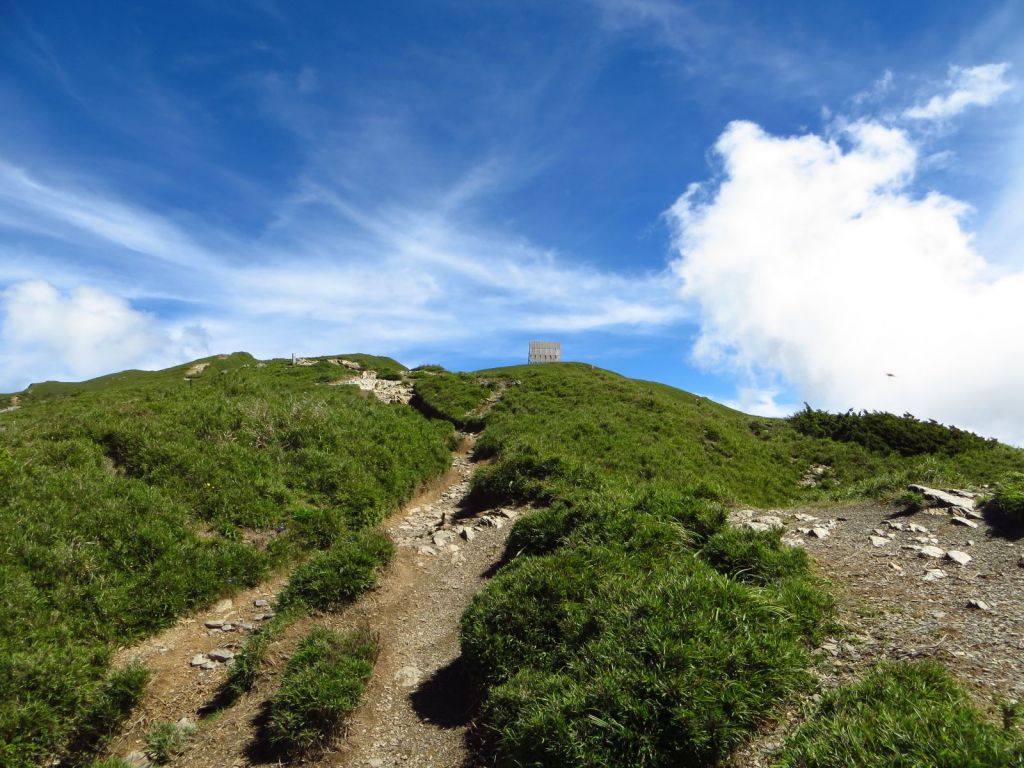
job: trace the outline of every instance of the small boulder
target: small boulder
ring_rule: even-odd
[[[270,604],[268,600],[264,599],[255,599],[253,604],[255,608],[268,608]]]
[[[222,620],[206,620],[205,623],[205,627],[209,629],[221,629],[225,622]]]
[[[941,569],[928,569],[923,578],[924,581],[934,581],[946,578],[947,574]]]
[[[882,547],[887,545],[891,540],[883,536],[873,535],[869,537],[871,542],[874,547]]]
[[[476,534],[474,530],[470,528],[464,528],[461,532],[462,538],[467,541],[471,541],[475,538]]]
[[[976,530],[979,526],[978,523],[972,520],[954,515],[949,521],[953,524],[968,527]]]
[[[972,598],[967,601],[967,607],[970,608],[985,611],[992,611],[991,606],[984,601],[980,599],[976,598]]]
[[[816,538],[821,539],[825,539],[829,537],[831,532],[826,528],[818,526],[810,529],[810,535]]]
[[[211,660],[204,654],[197,654],[190,660],[190,665],[194,667],[201,667],[205,664]]]
[[[926,558],[940,559],[946,556],[946,551],[934,545],[925,545],[920,548],[919,552],[919,557]]]
[[[236,656],[230,649],[223,649],[218,649],[208,652],[207,656],[213,661],[222,662],[226,662],[231,660]]]

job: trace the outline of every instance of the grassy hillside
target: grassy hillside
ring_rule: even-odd
[[[295,561],[312,548],[343,552],[353,532],[375,524],[425,480],[444,470],[450,458],[445,443],[451,428],[437,426],[407,407],[382,404],[352,388],[323,386],[345,370],[328,362],[293,367],[284,361],[260,362],[241,354],[207,360],[208,367],[190,381],[184,377],[191,364],[156,373],[126,372],[78,384],[40,383],[21,394],[22,408],[0,416],[0,765],[34,765],[71,744],[84,753],[118,723],[110,713],[123,709],[126,685],[137,693],[142,681],[137,674],[106,672],[111,650],[166,625],[180,614],[263,578],[272,567]],[[388,360],[348,355],[366,365],[388,364]]]
[[[809,648],[831,624],[832,602],[827,589],[812,576],[805,553],[782,546],[777,534],[727,529],[724,503],[775,505],[896,490],[907,480],[984,482],[1023,465],[1023,452],[982,440],[958,440],[956,451],[900,452],[905,431],[917,430],[915,419],[882,431],[890,440],[856,441],[815,434],[796,422],[753,418],[684,392],[580,365],[563,364],[484,371],[481,375],[518,380],[489,416],[477,451],[496,460],[476,475],[473,494],[489,501],[533,501],[545,507],[518,522],[508,542],[511,561],[469,607],[462,621],[462,650],[484,701],[477,731],[485,759],[498,766],[606,765],[666,766],[714,766],[808,681]],[[812,463],[827,467],[815,486],[802,482]]]

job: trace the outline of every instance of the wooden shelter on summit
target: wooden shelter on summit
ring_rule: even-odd
[[[539,363],[560,362],[561,356],[560,342],[531,341],[529,344],[529,357],[528,362],[531,364]]]

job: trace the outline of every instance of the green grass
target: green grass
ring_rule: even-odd
[[[107,665],[113,650],[166,626],[179,616],[263,579],[270,570],[304,560],[310,550],[330,549],[338,542],[365,541],[352,533],[379,522],[427,480],[447,468],[450,426],[431,422],[409,408],[362,397],[351,388],[323,386],[339,377],[339,366],[322,361],[312,366],[293,366],[283,360],[258,363],[246,354],[210,359],[211,365],[190,383],[183,378],[188,365],[154,373],[127,372],[79,384],[34,384],[22,398],[23,408],[0,416],[0,586],[0,764],[17,768],[32,766],[70,749],[85,749],[96,731],[90,715],[103,706]],[[355,548],[344,543],[339,551],[357,556]],[[366,554],[376,558],[376,544]]]
[[[284,611],[300,606],[305,608],[326,611],[341,607],[375,584],[379,568],[390,560],[394,551],[394,546],[384,533],[368,530],[355,533],[352,538],[335,543],[330,549],[315,553],[296,568],[278,599],[278,604]]]
[[[419,407],[434,416],[448,420],[460,428],[475,430],[483,426],[484,420],[481,410],[491,393],[486,381],[472,374],[455,374],[445,372],[432,375],[418,377],[415,381],[414,388]]]
[[[971,704],[965,692],[938,663],[930,662],[903,663],[878,665],[860,682],[836,690],[826,695],[815,713],[788,738],[775,763],[775,768],[991,768],[1009,768],[1024,765],[1024,741],[1018,731],[1004,729],[989,721]]]
[[[1008,467],[1022,467],[1024,453],[988,441],[965,439],[951,453],[902,453],[891,446],[802,433],[791,422],[750,417],[691,394],[573,363],[490,370],[480,375],[517,379],[490,413],[476,452],[495,461],[476,472],[471,495],[482,503],[531,502],[544,507],[517,522],[507,543],[511,561],[474,600],[462,619],[462,653],[484,701],[476,729],[486,758],[497,766],[713,766],[808,685],[808,651],[833,625],[833,597],[811,573],[806,554],[782,545],[778,534],[725,528],[725,503],[777,505],[892,493],[912,480],[983,482]],[[800,483],[811,464],[826,464],[830,469],[815,488]]]
[[[169,762],[174,758],[184,752],[190,740],[197,730],[196,726],[165,721],[157,721],[152,724],[147,732],[145,739],[145,755],[156,765],[163,765]]]
[[[357,631],[341,635],[319,627],[308,633],[288,662],[280,687],[270,701],[267,738],[271,745],[285,753],[291,754],[307,752],[325,744],[347,715],[359,705],[377,653],[377,641],[368,631]]]

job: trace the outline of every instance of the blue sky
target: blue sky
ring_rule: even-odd
[[[830,3],[689,3],[666,0],[351,2],[22,3],[0,2],[0,392],[45,378],[81,378],[131,366],[155,367],[216,352],[246,349],[261,357],[367,351],[464,370],[522,361],[529,338],[561,339],[566,357],[682,387],[757,412],[781,415],[805,399],[817,406],[883,408],[951,421],[1017,442],[1024,440],[1023,300],[1024,118],[1024,3]]]

